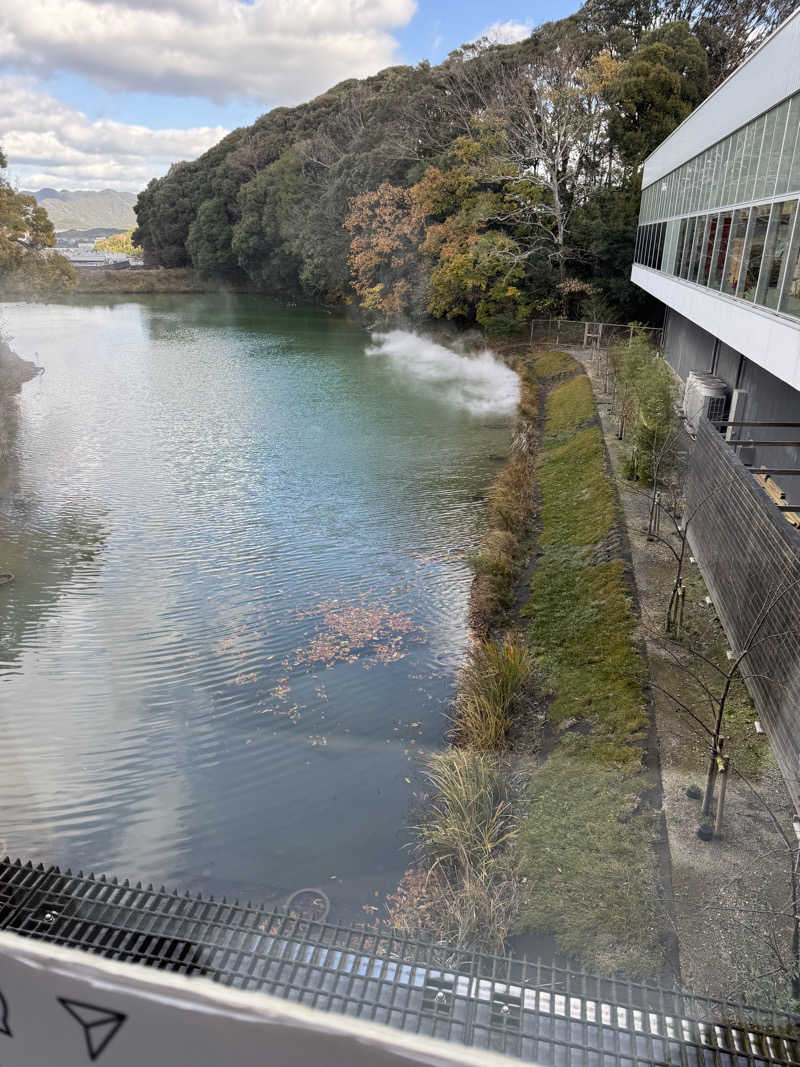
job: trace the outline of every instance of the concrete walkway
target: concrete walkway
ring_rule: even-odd
[[[610,415],[610,397],[605,394],[605,360],[580,349],[570,352],[583,362],[592,381],[612,470],[616,479],[627,531],[641,616],[640,632],[649,661],[663,791],[663,808],[672,869],[672,921],[678,940],[682,984],[702,995],[741,998],[785,1006],[790,995],[791,944],[790,855],[764,804],[771,808],[792,840],[791,802],[767,740],[754,729],[755,712],[743,685],[730,705],[730,719],[725,728],[732,765],[748,779],[762,800],[733,773],[729,780],[722,836],[707,844],[697,837],[701,802],[686,795],[691,786],[703,786],[709,749],[701,728],[662,689],[709,722],[712,718],[703,685],[719,690],[718,675],[695,659],[699,683],[675,663],[675,652],[664,639],[664,617],[676,568],[667,546],[647,541],[649,497],[623,478],[623,467],[631,446],[616,439],[616,419]],[[706,588],[696,567],[689,565],[687,571],[685,643],[723,666],[728,642],[711,606],[705,604]]]

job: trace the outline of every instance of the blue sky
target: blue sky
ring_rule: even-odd
[[[222,105],[200,96],[187,97],[139,92],[111,92],[81,74],[60,72],[47,81],[56,96],[85,113],[90,119],[111,118],[127,123],[142,123],[157,128],[217,125],[233,128],[250,123],[269,106],[269,102],[232,98]],[[499,10],[481,0],[423,0],[407,25],[392,33],[398,44],[397,62],[414,65],[424,59],[436,64],[462,44],[472,41],[490,25],[507,23],[531,27],[573,12],[580,5],[566,0],[539,0],[534,4],[511,0]],[[285,99],[276,99],[273,104],[285,103]]]
[[[55,0],[2,0],[0,15],[0,131],[12,178],[25,187],[138,189],[177,159],[195,157],[233,128],[248,123],[274,105],[299,103],[345,77],[368,75],[391,63],[439,62],[452,50],[492,27],[497,39],[520,39],[531,27],[577,10],[578,0],[539,0],[529,4],[508,0],[501,9],[477,0],[275,0]]]

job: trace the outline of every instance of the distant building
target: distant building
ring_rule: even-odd
[[[114,269],[125,268],[130,265],[128,257],[123,253],[100,252],[83,248],[63,249],[62,253],[75,268],[91,268]]]
[[[666,305],[664,352],[683,380],[693,371],[711,373],[724,382],[727,390],[726,414],[733,420],[756,422],[800,421],[800,25],[800,7],[648,157],[644,165],[642,201],[632,280]],[[748,462],[786,469],[800,467],[800,446],[754,448],[744,455]],[[780,475],[781,485],[800,499],[800,469],[797,476]],[[764,427],[760,437],[778,440],[793,434]]]

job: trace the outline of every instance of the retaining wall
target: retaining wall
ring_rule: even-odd
[[[800,812],[800,583],[800,557],[800,531],[795,530],[772,503],[723,438],[705,419],[701,421],[691,462],[687,488],[687,515],[694,515],[689,524],[689,540],[733,649],[743,648],[761,610],[783,589],[789,589],[775,604],[759,631],[758,641],[742,665],[760,719],[775,752],[795,806]]]

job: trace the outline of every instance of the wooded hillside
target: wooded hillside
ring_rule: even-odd
[[[246,128],[237,129],[196,161],[177,164],[138,195],[135,238],[151,264],[239,277],[272,291],[335,303],[357,303],[382,317],[449,318],[497,332],[511,331],[534,313],[625,320],[648,317],[648,298],[628,283],[636,225],[642,160],[791,10],[794,1],[589,0],[575,16],[540,27],[522,43],[497,47],[482,41],[461,48],[439,66],[391,67],[368,79],[345,81],[310,102],[294,108],[276,108]]]

